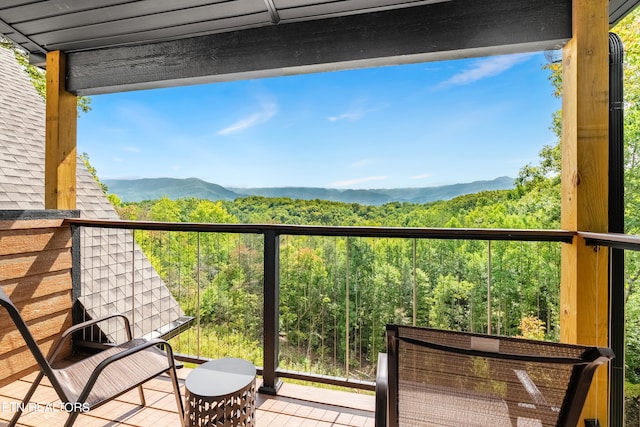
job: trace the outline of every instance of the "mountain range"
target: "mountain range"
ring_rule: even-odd
[[[164,196],[173,199],[192,197],[213,200],[230,200],[250,196],[260,196],[272,198],[284,197],[294,199],[312,200],[316,199],[367,205],[378,205],[393,202],[426,203],[439,200],[447,200],[461,195],[475,193],[483,191],[513,189],[515,179],[508,177],[500,177],[493,180],[489,180],[432,187],[411,188],[375,189],[341,189],[306,187],[283,187],[251,188],[225,187],[195,178],[180,179],[172,178],[116,179],[107,179],[102,181],[109,187],[109,192],[117,195],[123,202],[135,202],[158,199]]]

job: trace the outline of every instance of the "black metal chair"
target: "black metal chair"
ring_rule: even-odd
[[[574,345],[396,325],[387,325],[387,353],[379,355],[376,389],[376,426],[412,426],[491,427],[527,425],[548,427],[552,426],[573,427],[577,425],[596,368],[615,356],[609,348]]]
[[[47,377],[62,403],[61,407],[70,413],[64,426],[71,426],[79,414],[99,406],[137,387],[139,391],[142,407],[145,403],[142,384],[164,373],[168,373],[171,379],[181,422],[184,422],[184,408],[178,383],[172,349],[166,341],[159,339],[145,340],[132,338],[130,325],[126,316],[117,314],[81,323],[64,331],[52,348],[51,356],[47,359],[41,351],[19,311],[3,290],[0,287],[0,305],[6,309],[40,367],[40,371],[8,426],[14,426],[22,414],[21,409],[27,406],[43,377]],[[67,341],[74,333],[109,319],[121,319],[124,325],[127,341],[63,367],[52,367]]]

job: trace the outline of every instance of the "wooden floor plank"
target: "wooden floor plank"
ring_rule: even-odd
[[[374,395],[358,392],[352,393],[285,383],[277,396],[257,394],[256,399],[256,424],[262,427],[345,427],[374,427]],[[148,382],[145,386],[146,407],[141,407],[137,389],[133,390],[121,396],[117,399],[78,417],[76,425],[86,427],[176,427],[181,425],[170,379],[166,375]],[[57,426],[63,424],[66,419],[66,414],[60,410],[60,403],[55,392],[46,378],[36,392],[31,402],[36,409],[22,415],[19,425],[25,427]],[[20,402],[35,378],[35,374],[30,374],[24,378],[0,388],[0,427],[6,427],[15,407]],[[181,392],[184,398],[184,378],[192,370],[185,368],[179,370]]]

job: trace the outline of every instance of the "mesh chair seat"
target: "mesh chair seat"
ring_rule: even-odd
[[[85,402],[91,407],[96,406],[125,391],[134,388],[138,385],[170,369],[166,354],[156,347],[150,347],[120,360],[116,365],[106,367],[104,373],[98,377]],[[78,400],[90,377],[100,363],[109,357],[142,344],[146,341],[138,338],[104,350],[92,356],[60,369],[54,369],[53,373],[58,379],[68,398],[72,401]]]

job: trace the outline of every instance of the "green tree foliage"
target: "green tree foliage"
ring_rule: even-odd
[[[360,377],[372,378],[377,353],[384,350],[384,328],[387,323],[414,324],[483,332],[519,335],[523,317],[534,316],[545,320],[544,337],[554,339],[558,337],[559,267],[559,244],[492,242],[492,272],[488,271],[488,242],[478,241],[430,240],[282,236],[280,243],[280,304],[281,360],[284,366],[297,369],[319,369],[323,374],[344,375],[345,369],[357,370]],[[557,211],[550,208],[554,199],[542,200],[550,193],[533,186],[531,191],[495,191],[463,196],[450,201],[421,205],[398,203],[381,206],[364,206],[316,200],[310,201],[253,197],[224,202],[192,199],[171,200],[167,198],[139,203],[124,203],[119,209],[122,214],[141,220],[177,222],[236,223],[276,223],[328,225],[468,228],[472,227],[533,228],[558,227]],[[199,315],[202,327],[220,334],[222,323],[234,334],[243,334],[249,341],[260,340],[262,332],[262,242],[260,237],[217,233],[138,232],[136,239],[188,314]]]
[[[442,329],[455,330],[470,330],[472,296],[474,284],[463,280],[459,280],[450,275],[439,277],[429,300],[431,310],[429,314],[430,326]]]
[[[101,189],[104,194],[108,194],[108,186],[101,182],[97,174],[97,170],[91,165],[88,153],[84,152],[80,156],[81,160]],[[114,194],[113,201],[119,203],[120,198],[115,195]]]
[[[636,384],[640,384],[640,334],[637,333],[640,331],[640,294],[634,292],[630,297],[627,303],[627,311],[626,313],[627,319],[625,323],[626,329],[626,346],[625,369],[626,377],[629,382]]]
[[[633,234],[640,234],[640,220],[637,214],[640,204],[640,11],[636,10],[615,26],[614,31],[622,39],[624,47],[624,122],[625,156],[625,223],[627,232]]]

